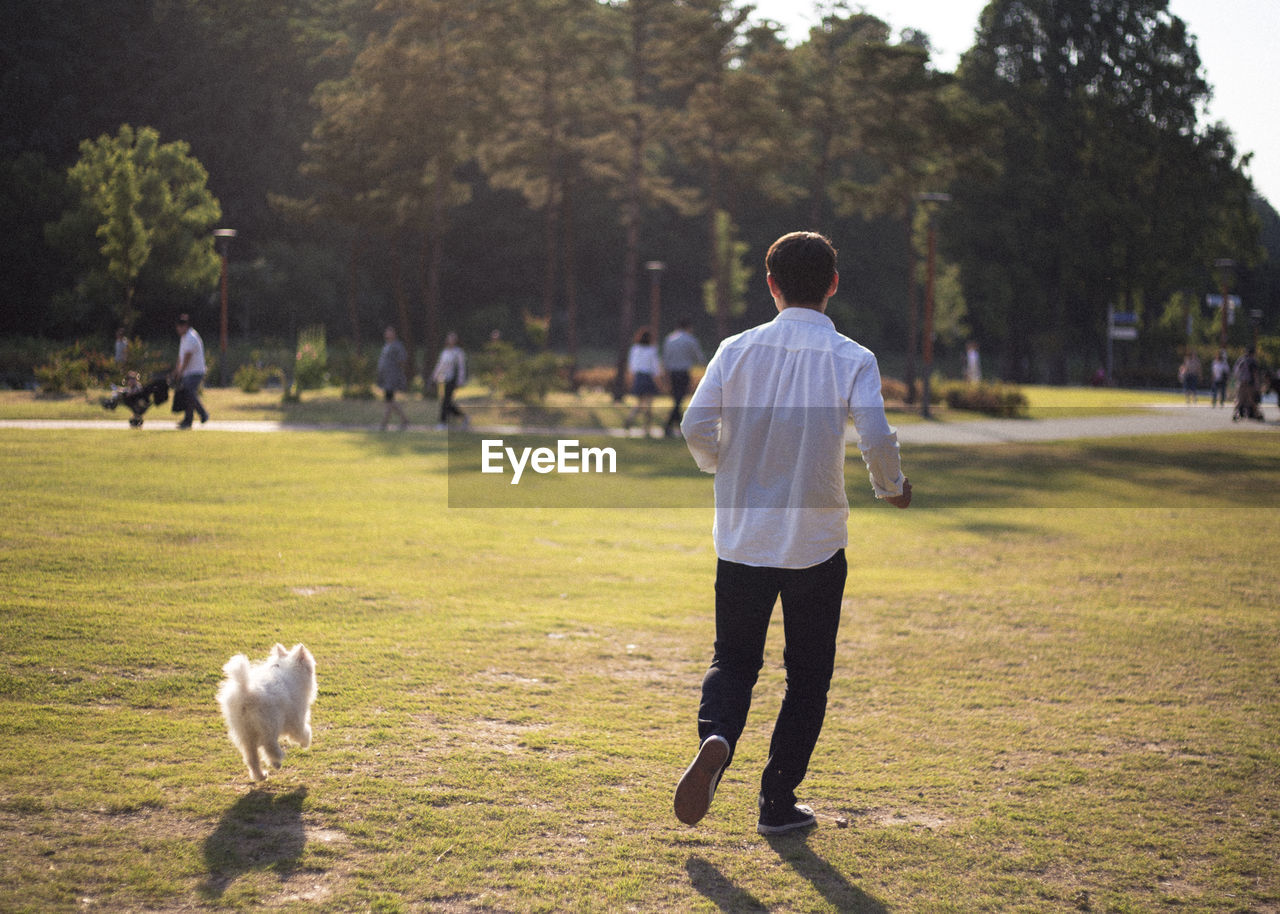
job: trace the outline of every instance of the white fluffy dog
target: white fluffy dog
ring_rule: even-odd
[[[242,754],[253,782],[265,779],[262,763],[263,756],[274,768],[279,768],[285,755],[279,741],[282,736],[304,748],[311,744],[310,707],[318,694],[314,658],[303,644],[296,644],[290,651],[277,643],[264,661],[252,664],[244,654],[236,654],[222,668],[227,677],[221,684],[217,697],[227,724],[230,738]]]

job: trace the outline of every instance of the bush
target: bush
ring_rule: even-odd
[[[881,383],[882,397],[887,402],[905,402],[908,398],[908,388],[905,382],[894,378],[883,377]]]
[[[236,372],[233,378],[233,384],[242,391],[248,393],[257,393],[267,386],[283,386],[284,378],[283,370],[275,366],[269,365],[264,366],[256,358],[254,363],[242,365]]]
[[[10,337],[0,341],[0,386],[15,389],[29,388],[36,375],[37,367],[45,364],[53,358],[58,345],[45,340],[32,337]]]
[[[113,375],[119,372],[111,358],[104,353],[92,348],[87,348],[78,340],[71,346],[53,353],[48,362],[33,369],[36,379],[42,392],[46,394],[60,394],[69,391],[86,391],[91,385],[108,386]]]
[[[317,389],[323,386],[327,379],[327,350],[324,325],[316,325],[299,331],[295,362],[294,384],[297,390]]]
[[[150,346],[137,336],[129,341],[126,359],[123,366],[115,365],[112,359],[110,370],[118,376],[130,371],[135,371],[145,380],[167,372],[172,366],[171,356],[160,350]],[[119,379],[112,376],[111,383],[118,383]]]
[[[574,379],[576,386],[590,390],[607,391],[612,388],[616,374],[616,367],[604,365],[580,368],[576,371]]]
[[[476,374],[502,396],[527,405],[540,404],[552,390],[569,390],[568,375],[569,363],[567,358],[546,351],[530,355],[503,341],[492,341],[474,359]]]
[[[54,356],[50,362],[35,368],[36,379],[42,393],[52,395],[61,394],[71,391],[83,391],[88,389],[89,375],[87,362],[83,359],[67,358],[60,352]]]
[[[376,395],[371,382],[374,371],[368,355],[349,343],[343,343],[338,345],[330,358],[330,368],[341,386],[343,399],[360,400],[374,399]]]
[[[939,393],[949,408],[972,411],[1003,418],[1016,418],[1025,416],[1029,404],[1025,395],[1017,388],[1000,384],[953,382],[942,382],[939,386]]]

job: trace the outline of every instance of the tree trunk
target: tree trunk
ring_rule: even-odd
[[[353,345],[358,351],[361,339],[358,299],[358,270],[362,246],[360,241],[357,237],[350,243],[346,282],[346,301]]]

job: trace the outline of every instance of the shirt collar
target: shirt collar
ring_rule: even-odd
[[[811,308],[797,307],[788,307],[779,312],[775,320],[792,320],[817,324],[824,324],[834,328],[834,322],[824,313]]]

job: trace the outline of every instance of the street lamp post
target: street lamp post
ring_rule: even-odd
[[[660,333],[661,313],[661,303],[660,288],[661,276],[666,267],[665,262],[653,260],[645,263],[645,268],[650,274],[650,317],[649,324],[656,341]]]
[[[230,242],[238,234],[233,228],[214,229],[213,233],[221,255],[220,294],[221,303],[220,312],[220,337],[219,380],[220,386],[226,387],[227,383],[228,312],[228,259]]]
[[[928,210],[928,237],[925,300],[922,339],[922,392],[921,415],[925,418],[930,418],[930,390],[933,359],[935,296],[936,232],[934,207]],[[951,201],[951,195],[943,193],[921,193],[915,198],[922,202],[943,203]]]

